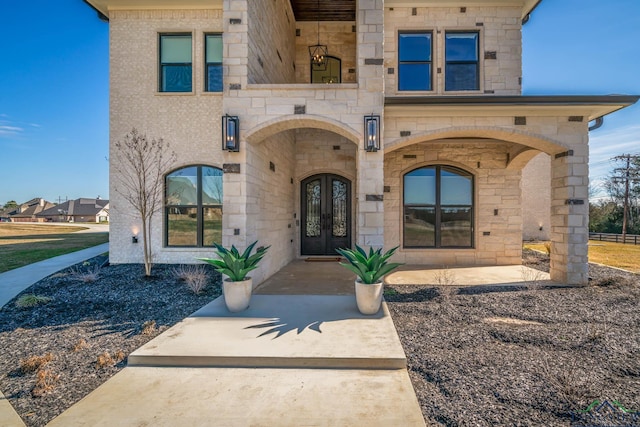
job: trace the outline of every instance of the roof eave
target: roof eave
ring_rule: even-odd
[[[411,108],[448,110],[458,110],[477,111],[484,110],[501,111],[500,115],[506,111],[510,115],[527,115],[521,111],[536,111],[543,113],[553,110],[559,112],[570,112],[575,111],[587,116],[589,121],[599,118],[636,103],[640,97],[636,95],[559,95],[555,96],[435,96],[413,97],[385,97],[385,111],[404,110]]]

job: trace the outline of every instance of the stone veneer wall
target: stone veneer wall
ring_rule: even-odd
[[[391,190],[384,195],[385,217],[384,221],[385,233],[385,247],[401,246],[394,259],[404,263],[430,265],[496,265],[521,264],[521,240],[522,220],[520,188],[520,171],[506,169],[506,162],[509,144],[499,141],[471,140],[447,140],[422,143],[400,149],[387,154],[385,158],[385,185]],[[474,175],[475,194],[474,215],[474,231],[475,249],[402,249],[403,176],[413,169],[430,164],[443,164],[455,166],[468,171]],[[498,214],[493,213],[497,208]]]
[[[398,71],[397,52],[398,44],[397,35],[399,30],[433,30],[433,91],[425,92],[410,92],[410,94],[420,93],[437,95],[450,94],[470,94],[487,93],[499,95],[517,95],[521,93],[520,79],[522,75],[521,59],[522,55],[521,26],[521,7],[488,7],[466,6],[466,12],[461,12],[461,7],[401,7],[385,8],[385,23],[384,58],[386,95],[406,94],[397,90],[397,79]],[[461,30],[480,31],[480,50],[479,54],[481,83],[479,91],[444,92],[444,37],[447,30]],[[485,59],[485,52],[495,52],[495,59]],[[437,73],[439,67],[443,72]],[[417,12],[413,16],[413,8]],[[393,73],[388,72],[393,68]]]
[[[550,156],[544,153],[540,153],[530,161],[522,170],[522,183],[523,229],[523,240],[549,240],[550,228],[550,198],[551,194],[550,163]]]
[[[259,268],[252,273],[256,285],[291,261],[296,255],[294,216],[295,204],[294,200],[296,183],[292,181],[295,165],[295,152],[294,131],[285,131],[270,137],[255,146],[247,146],[247,162],[252,166],[245,170],[247,184],[246,227],[246,236],[252,236],[250,243],[255,239],[259,241],[259,246],[272,246],[261,263]],[[243,228],[243,223],[228,225],[232,228]]]
[[[355,22],[320,22],[320,42],[328,46],[328,54],[341,59],[341,75],[342,83],[356,83],[356,34],[353,30]],[[318,27],[316,22],[298,22],[295,27],[300,31],[300,35],[295,38],[296,56],[295,72],[297,83],[310,83],[310,63],[308,46],[317,44],[318,38]]]
[[[248,75],[249,83],[261,84],[274,83],[272,84],[294,83],[296,78],[294,62],[296,58],[295,43],[295,20],[289,0],[279,0],[265,1],[253,1],[248,11]]]
[[[119,140],[134,127],[151,138],[163,138],[178,155],[173,169],[194,164],[202,164],[222,168],[224,162],[220,142],[220,118],[222,114],[222,93],[204,93],[204,32],[222,32],[222,10],[119,10],[110,12],[110,156],[114,160],[114,143]],[[158,93],[158,35],[162,32],[184,32],[193,34],[193,92],[184,94]],[[110,262],[119,263],[142,262],[142,243],[135,245],[131,243],[131,235],[141,228],[133,210],[118,192],[118,175],[112,165],[110,171]],[[195,257],[211,256],[211,249],[177,248],[163,248],[164,235],[163,214],[161,210],[154,218],[152,234],[155,262],[162,263],[180,262],[184,263],[195,262]]]

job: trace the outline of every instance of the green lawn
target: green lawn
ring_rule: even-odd
[[[1,223],[0,228],[0,273],[39,261],[101,244],[108,242],[108,232],[84,233],[76,232],[87,228],[79,226],[61,226],[14,223]]]
[[[635,245],[609,242],[591,241],[588,247],[588,256],[589,262],[593,262],[623,269],[637,273],[640,273],[640,245],[636,246]],[[527,243],[523,247],[547,253],[543,243],[539,243],[531,244]]]

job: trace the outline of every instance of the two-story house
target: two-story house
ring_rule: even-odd
[[[399,248],[395,258],[404,263],[432,265],[500,265],[521,263],[524,211],[544,209],[552,245],[551,278],[576,285],[587,281],[589,123],[638,100],[631,96],[522,96],[522,29],[539,0],[329,0],[85,0],[110,22],[110,135],[111,147],[134,127],[151,137],[164,138],[177,153],[177,162],[165,172],[165,199],[161,214],[152,226],[155,263],[194,262],[196,257],[210,256],[213,241],[243,246],[255,240],[272,248],[254,277],[256,284],[298,257],[335,255],[335,248],[356,244]],[[120,178],[111,165],[111,263],[142,262],[142,249],[130,238],[141,227],[128,204],[115,189]],[[538,155],[544,157],[535,176],[546,176],[546,201],[523,206],[523,168]]]

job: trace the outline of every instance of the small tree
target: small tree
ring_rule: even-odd
[[[141,134],[134,128],[122,140],[115,143],[114,157],[111,164],[117,175],[115,182],[115,191],[125,199],[134,209],[141,222],[145,272],[145,276],[150,276],[153,263],[153,256],[151,244],[151,233],[154,214],[161,209],[163,198],[163,174],[169,171],[177,157],[175,151],[169,151],[169,143],[161,139],[148,139],[145,134]]]
[[[4,208],[5,210],[9,210],[17,208],[18,206],[17,202],[14,200],[12,200],[5,203]]]

